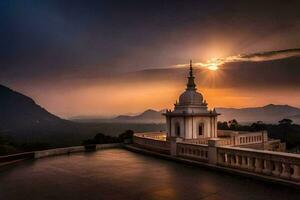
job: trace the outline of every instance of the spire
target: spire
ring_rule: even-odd
[[[187,90],[194,90],[195,92],[196,88],[196,85],[194,81],[195,76],[194,78],[193,74],[192,61],[191,59],[190,62],[190,68],[187,86]]]
[[[190,77],[193,77],[193,71],[192,64],[192,60],[190,60],[190,72],[189,73]]]

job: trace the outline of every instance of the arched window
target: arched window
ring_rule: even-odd
[[[176,123],[175,128],[175,133],[176,137],[180,137],[180,127],[179,123]]]
[[[198,130],[198,134],[201,135],[203,135],[203,125],[201,124],[199,124]]]

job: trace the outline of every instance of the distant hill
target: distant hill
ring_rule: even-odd
[[[166,111],[164,110],[157,111],[150,109],[149,109],[138,115],[132,116],[125,115],[121,115],[113,119],[111,119],[111,121],[116,122],[133,123],[165,123],[165,117],[161,114]]]
[[[222,114],[219,117],[219,121],[227,121],[232,119],[236,119],[241,122],[245,122],[243,123],[249,122],[262,121],[266,123],[276,123],[280,120],[284,118],[291,118],[296,123],[300,123],[299,116],[297,119],[297,115],[300,115],[300,109],[296,107],[294,107],[287,105],[278,105],[270,104],[262,107],[244,108],[239,109],[231,108],[216,108],[217,112]]]
[[[216,108],[217,112],[221,114],[218,118],[219,121],[228,121],[233,119],[237,119],[240,123],[250,123],[258,121],[262,121],[266,123],[276,123],[280,120],[284,118],[290,118],[296,123],[300,124],[300,108],[294,107],[287,105],[278,105],[270,104],[262,107],[242,108],[238,109],[234,108]],[[109,119],[98,119],[98,123],[99,122],[108,122],[129,123],[165,123],[165,118],[162,114],[166,110],[157,111],[149,109],[138,115],[121,115],[115,118]],[[90,119],[86,118],[81,121],[84,122],[95,122],[97,119]],[[81,120],[77,119],[79,121]]]
[[[85,123],[116,123],[137,124],[161,124],[165,123],[165,117],[162,115],[165,111],[165,109],[158,111],[151,109],[149,109],[139,114],[133,115],[135,114],[129,115],[120,115],[116,117],[112,118],[99,117],[91,116],[77,116],[69,118],[69,120],[76,122]]]

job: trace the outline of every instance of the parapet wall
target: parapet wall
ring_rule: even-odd
[[[45,157],[59,155],[74,153],[78,152],[82,152],[86,151],[85,146],[72,146],[74,147],[59,148],[46,150],[40,151],[35,151],[34,153],[34,157],[35,159]],[[95,150],[110,148],[119,147],[122,145],[119,143],[114,143],[110,144],[96,144]]]
[[[241,170],[265,175],[275,177],[281,179],[285,179],[300,182],[300,155],[288,153],[267,151],[250,149],[234,147],[217,147],[217,164],[223,166]]]
[[[34,158],[37,159],[39,158],[51,156],[65,154],[78,152],[82,152],[85,151],[85,147],[83,146],[76,146],[72,147],[60,148],[45,150],[39,151],[35,151],[34,154]]]
[[[20,161],[30,159],[37,159],[45,157],[52,156],[67,154],[86,151],[86,150],[85,146],[74,146],[72,147],[58,148],[45,150],[39,151],[26,152],[22,153],[9,155],[5,156],[0,156],[0,167]],[[94,150],[98,150],[102,149],[113,148],[121,147],[122,143],[114,143],[110,144],[96,144]]]
[[[203,162],[208,162],[208,147],[207,145],[189,144],[181,142],[178,142],[177,145],[177,156],[194,160],[197,160]]]
[[[167,141],[152,139],[148,137],[144,138],[140,135],[134,137],[133,143],[138,147],[158,152],[162,150],[175,159],[178,158],[182,158],[195,161],[212,166],[225,168],[230,171],[230,170],[243,172],[257,176],[270,177],[270,179],[274,179],[291,182],[300,186],[300,155],[296,154],[263,150],[250,149],[237,147],[228,146],[227,141],[224,142],[224,139],[213,138],[208,140],[207,144],[201,144],[189,143],[185,141],[180,141],[176,138],[172,138]],[[257,135],[249,135],[251,137]]]
[[[170,154],[170,144],[168,141],[160,139],[156,139],[156,137],[152,138],[148,137],[144,137],[144,135],[142,134],[135,134],[133,137],[133,144],[135,145],[149,150],[156,151],[156,152]]]

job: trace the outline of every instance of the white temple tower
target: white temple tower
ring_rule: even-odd
[[[165,113],[167,126],[167,138],[174,137],[179,137],[185,139],[210,138],[217,138],[217,116],[219,115],[215,110],[208,110],[206,101],[203,98],[202,94],[197,91],[196,85],[194,81],[195,77],[193,75],[192,61],[190,61],[190,69],[187,86],[186,90],[180,95],[178,104],[177,102],[173,105],[175,106],[173,111],[169,110]]]

